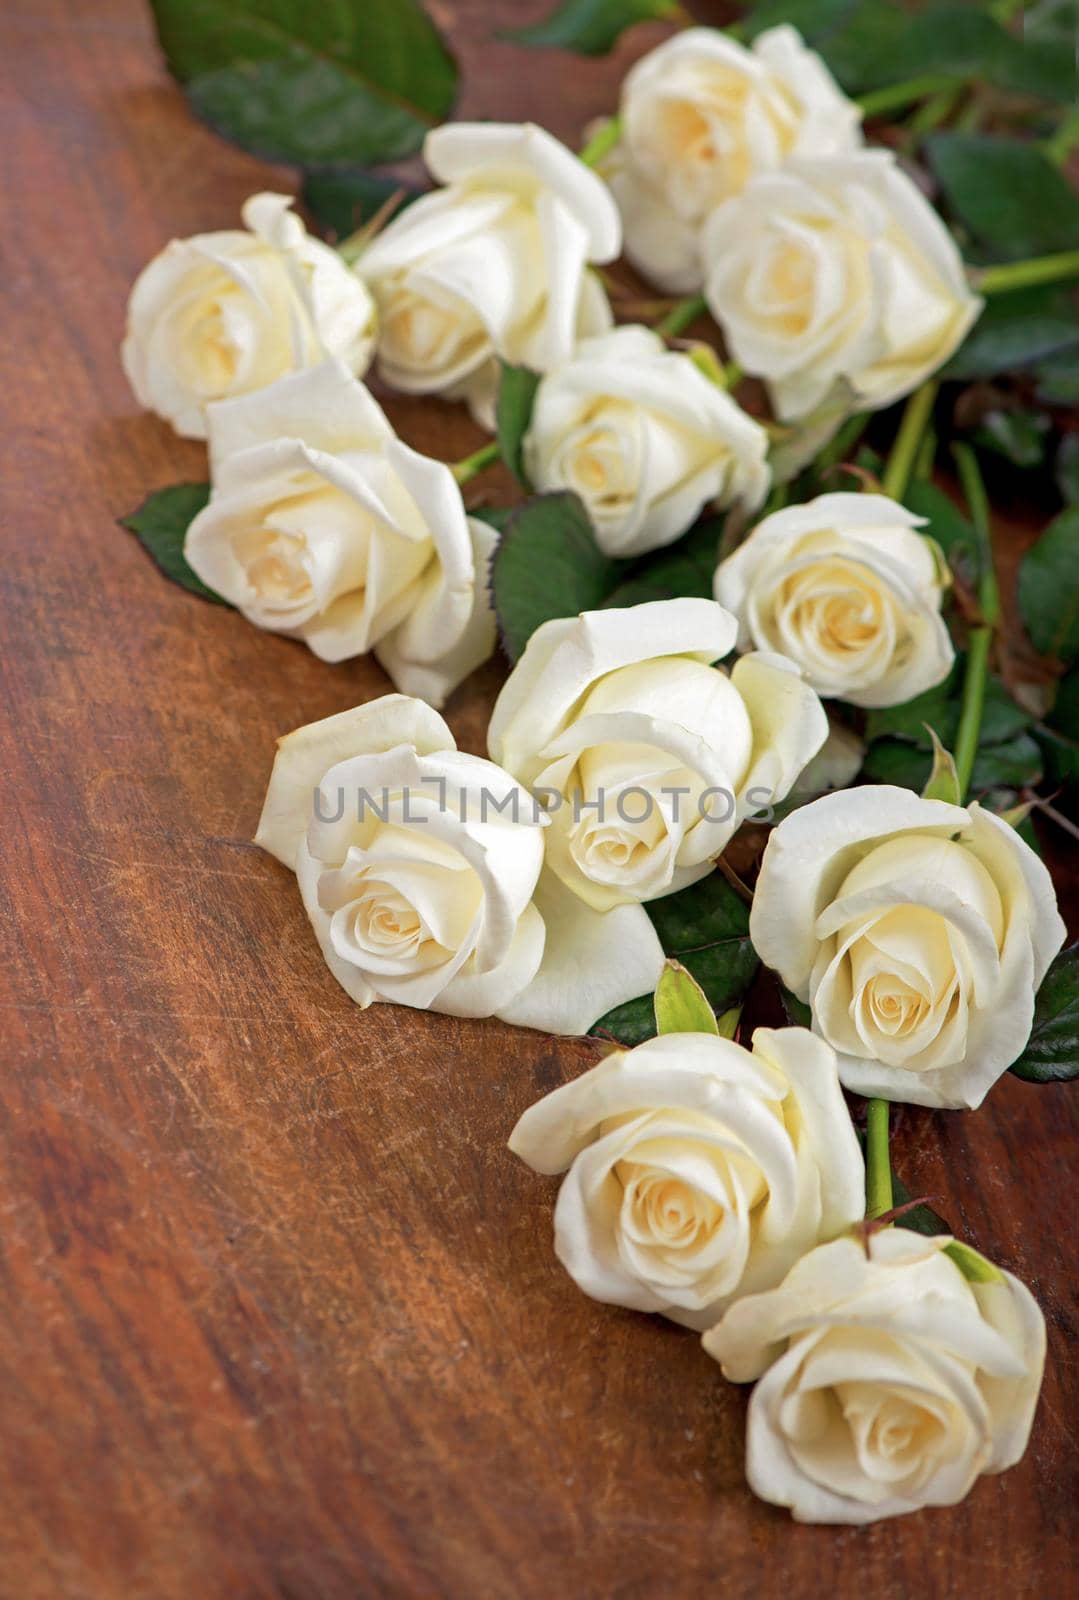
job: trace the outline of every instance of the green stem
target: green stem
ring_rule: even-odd
[[[954,755],[961,803],[966,799],[977,751],[986,691],[992,636],[1000,614],[999,594],[993,562],[989,507],[976,456],[969,446],[956,444],[954,453],[962,486],[978,541],[980,574],[977,593],[982,622],[970,630],[966,666]]]
[[[910,119],[906,126],[909,134],[915,138],[921,138],[939,126],[949,118],[959,103],[965,91],[965,84],[953,83],[925,101]]]
[[[938,388],[936,381],[930,381],[912,394],[908,401],[882,480],[882,487],[885,494],[898,501],[902,500],[907,488],[922,439],[930,419]]]
[[[972,274],[975,288],[983,295],[1003,293],[1035,285],[1079,279],[1079,249],[1037,258],[987,267]]]
[[[678,301],[664,317],[655,324],[655,331],[663,336],[672,337],[679,334],[701,315],[707,311],[707,304],[703,296],[698,295]]]
[[[930,425],[927,429],[920,445],[914,465],[913,474],[914,479],[919,482],[926,482],[931,480],[936,454],[938,441],[935,429]]]
[[[465,483],[488,467],[497,463],[500,459],[500,449],[497,440],[492,440],[451,467],[454,477],[460,485]]]
[[[926,74],[869,92],[857,99],[867,120],[885,115],[953,88],[957,83],[956,74]]]
[[[873,1097],[867,1101],[866,1153],[866,1218],[872,1220],[892,1210],[893,1206],[892,1180],[889,1150],[889,1102],[883,1099]]]
[[[817,460],[817,476],[847,460],[868,426],[870,418],[869,413],[861,413],[848,418],[839,429],[827,446],[822,450]]]
[[[596,167],[602,160],[619,142],[622,130],[621,119],[617,114],[604,120],[579,153],[579,160],[587,166]]]

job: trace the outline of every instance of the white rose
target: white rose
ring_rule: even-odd
[[[582,1033],[605,1011],[654,987],[664,960],[654,931],[640,907],[621,908],[605,917],[590,912],[542,874],[545,818],[510,776],[488,761],[459,752],[441,716],[419,700],[393,694],[300,729],[281,739],[255,841],[296,873],[303,902],[331,973],[361,1007],[381,1000],[468,1017],[490,1016],[559,1033]]]
[[[704,1346],[736,1383],[759,1378],[749,1403],[745,1470],[754,1493],[772,1503],[789,1507],[798,1522],[862,1524],[932,1506],[954,1505],[964,1498],[980,1474],[998,1473],[1017,1463],[1026,1449],[1040,1388],[1046,1345],[1044,1316],[1023,1283],[1005,1271],[996,1282],[970,1282],[945,1251],[948,1236],[927,1237],[890,1227],[862,1239],[847,1237],[814,1249],[794,1266],[778,1289],[741,1299],[704,1338]]]
[[[864,1166],[829,1048],[805,1029],[755,1030],[751,1051],[723,1038],[698,1033],[668,1034],[611,1057],[526,1110],[510,1138],[510,1148],[539,1173],[565,1173],[554,1214],[556,1254],[582,1291],[599,1300],[645,1311],[659,1311],[698,1330],[708,1328],[735,1297],[776,1285],[806,1249],[849,1228],[864,1212]]]
[[[781,171],[760,176],[713,214],[704,231],[705,295],[732,356],[749,372],[766,380],[778,415],[785,420],[804,416],[824,401],[841,379],[853,387],[856,407],[878,409],[909,393],[949,358],[979,315],[982,302],[970,292],[958,250],[943,222],[888,152],[873,150],[822,160],[793,160]]]
[[[622,137],[609,166],[604,168],[622,212],[627,257],[649,278],[671,293],[685,294],[699,289],[703,276],[698,231],[709,214],[724,201],[740,192],[755,174],[778,167],[791,155],[826,156],[859,146],[861,110],[842,94],[819,55],[808,49],[794,27],[781,26],[762,32],[748,49],[716,30],[696,27],[677,34],[640,60],[625,77],[621,100]]]
[[[751,942],[760,956],[812,1010],[813,1028],[836,1048],[842,1083],[861,1094],[937,1107],[978,1107],[990,1087],[1020,1054],[1031,1029],[1035,992],[1065,936],[1049,872],[1011,826],[975,803],[964,809],[892,786],[871,786],[828,795],[799,809],[779,824],[769,839],[754,895],[750,924]]]
[[[614,260],[621,247],[619,212],[604,182],[552,136],[535,125],[457,123],[438,128],[427,136],[423,155],[433,175],[447,187],[418,199],[374,239],[356,267],[372,290],[380,308],[379,372],[388,384],[405,392],[459,394],[488,403],[495,356],[543,372],[568,358],[578,337],[611,326],[607,297],[586,265]]]
[[[955,655],[940,609],[947,571],[933,545],[915,531],[926,522],[883,495],[836,493],[781,510],[766,518],[716,570],[715,598],[739,619],[739,647],[779,651],[797,663],[816,692],[866,708],[901,704],[946,678]]]
[[[548,864],[577,895],[598,909],[657,898],[703,878],[745,816],[783,798],[827,735],[827,719],[817,697],[785,658],[764,654],[744,655],[729,674],[710,664],[729,653],[737,629],[733,618],[712,601],[686,598],[554,619],[537,628],[496,701],[488,732],[490,755],[549,804]]]
[[[302,639],[320,659],[336,662],[373,650],[397,687],[439,704],[495,647],[495,626],[487,596],[487,570],[496,535],[488,525],[466,516],[458,486],[448,466],[419,455],[398,439],[367,389],[338,363],[328,363],[242,398],[217,403],[207,410],[213,494],[186,534],[185,557],[201,579],[260,627]]]
[[[206,437],[205,407],[212,401],[255,391],[288,374],[314,366],[330,356],[340,358],[352,372],[365,372],[375,344],[376,315],[371,295],[332,249],[308,236],[301,220],[290,213],[291,198],[264,192],[248,199],[241,214],[247,231],[229,230],[172,241],[140,274],[131,292],[122,357],[124,369],[139,402],[165,418],[183,437]]]
[[[668,350],[659,336],[643,326],[626,325],[581,343],[571,359],[540,381],[524,445],[524,459],[530,478],[540,491],[574,490],[584,502],[601,548],[613,557],[635,556],[669,543],[686,531],[706,502],[717,499],[724,507],[740,499],[752,510],[761,502],[768,487],[767,434],[729,395],[707,378],[687,354]]]

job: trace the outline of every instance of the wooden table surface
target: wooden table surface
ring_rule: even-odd
[[[1075,1095],[1005,1080],[978,1114],[899,1113],[899,1168],[974,1240],[1031,1284],[1049,1319],[1049,1363],[1030,1453],[1016,1470],[981,1482],[963,1506],[856,1531],[801,1528],[748,1495],[742,1476],[744,1393],[726,1384],[691,1334],[585,1300],[555,1263],[551,1246],[552,1184],[527,1172],[504,1148],[517,1115],[541,1093],[591,1064],[593,1045],[381,1006],[360,1013],[324,969],[289,875],[250,844],[277,734],[386,691],[389,683],[369,660],[337,668],[167,584],[116,520],[154,487],[204,476],[204,452],[137,410],[117,365],[124,301],[135,272],[171,236],[233,225],[249,191],[293,180],[229,147],[195,122],[162,68],[140,0],[6,0],[3,11],[5,381],[0,397],[3,446],[3,884],[0,962],[4,983],[0,1206],[0,1596],[8,1600],[348,1600],[358,1597],[724,1597],[1064,1595],[1075,1484],[1066,1378]],[[525,54],[488,38],[494,21],[544,12],[547,5],[431,0],[464,62],[463,113],[539,118],[568,138],[609,105],[628,60],[659,34],[641,30],[607,62]],[[397,402],[389,413],[413,445],[452,460],[480,441],[459,409]],[[457,693],[447,715],[464,746],[478,750],[499,671],[491,667]]]

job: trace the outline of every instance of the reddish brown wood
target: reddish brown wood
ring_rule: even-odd
[[[855,1532],[798,1528],[746,1492],[741,1465],[744,1402],[685,1331],[584,1300],[558,1268],[549,1245],[552,1190],[505,1153],[505,1137],[527,1103],[592,1060],[592,1045],[382,1007],[360,1014],[323,969],[288,874],[249,844],[277,734],[387,689],[370,661],[334,669],[167,584],[115,521],[152,487],[204,474],[203,452],[137,411],[116,362],[124,300],[133,275],[168,236],[233,224],[244,195],[267,182],[289,182],[197,126],[162,69],[138,0],[10,0],[4,8],[6,382],[3,389],[4,834],[0,969],[5,979],[0,1257],[0,1594],[7,1600],[349,1600],[358,1597],[638,1597],[1039,1596],[1065,1592],[1074,1483],[1066,1379],[1074,1098],[1007,1080],[978,1115],[899,1113],[897,1159],[914,1191],[933,1193],[970,1238],[1030,1281],[1049,1317],[1051,1355],[1032,1448],[1020,1468],[979,1486],[963,1507]],[[655,36],[640,30],[611,61],[583,64],[490,42],[491,25],[547,6],[436,0],[464,60],[464,112],[540,117],[568,137],[608,105],[629,57]],[[434,405],[392,404],[392,416],[414,444],[452,460],[479,441],[460,412]],[[455,697],[449,718],[465,744],[478,750],[497,672],[488,669]]]

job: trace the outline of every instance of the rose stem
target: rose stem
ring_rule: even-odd
[[[972,277],[975,289],[983,295],[992,295],[1040,284],[1079,279],[1079,249],[1011,263],[1001,264],[974,271]]]
[[[929,422],[938,387],[937,381],[929,381],[909,398],[882,480],[883,492],[898,501],[902,500],[907,488],[923,435]]]
[[[892,1180],[889,1151],[889,1101],[872,1097],[867,1102],[866,1159],[866,1218],[872,1220],[893,1210]]]
[[[969,446],[957,443],[952,449],[977,538],[980,558],[980,571],[977,594],[981,623],[970,630],[959,723],[954,751],[961,803],[965,800],[977,750],[986,689],[989,656],[993,633],[1000,614],[999,593],[993,563],[989,507],[976,456]]]
[[[936,381],[929,381],[909,398],[882,480],[882,489],[892,498],[900,501],[907,488],[931,415],[938,388]],[[871,1220],[892,1210],[892,1185],[889,1152],[889,1103],[875,1096],[867,1101],[866,1181],[867,1217]]]
[[[677,301],[668,313],[655,324],[655,331],[663,336],[672,337],[678,335],[698,317],[707,311],[707,304],[703,296],[698,295]]]
[[[866,118],[876,118],[903,108],[955,87],[957,80],[955,74],[927,74],[867,93],[856,100]]]
[[[500,451],[498,441],[492,440],[451,467],[451,471],[459,484],[463,484],[487,468],[500,460]]]
[[[870,413],[862,413],[851,417],[841,426],[828,445],[822,450],[817,459],[817,475],[821,476],[832,468],[846,462],[868,426]]]
[[[579,160],[586,166],[595,167],[619,141],[621,134],[621,117],[614,115],[604,120],[579,153]]]

